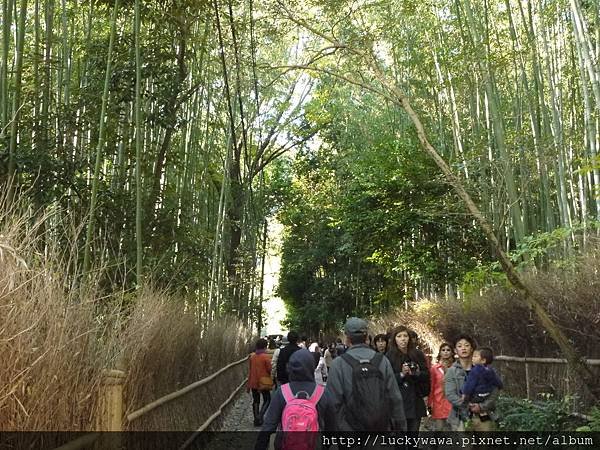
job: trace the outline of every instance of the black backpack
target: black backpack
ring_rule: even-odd
[[[379,367],[383,357],[383,353],[376,353],[371,360],[358,360],[346,353],[340,356],[352,367],[352,392],[346,410],[346,420],[354,431],[388,431],[390,424],[390,408],[389,399],[387,395],[384,377]]]

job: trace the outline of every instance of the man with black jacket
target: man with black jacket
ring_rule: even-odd
[[[296,351],[302,349],[296,344],[299,338],[299,334],[294,331],[290,331],[287,336],[289,344],[280,350],[277,360],[276,370],[277,376],[277,381],[279,385],[281,385],[289,382],[287,367],[288,362],[292,354]]]

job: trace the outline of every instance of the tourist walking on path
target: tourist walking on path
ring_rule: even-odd
[[[280,343],[280,346],[274,350],[272,357],[272,367],[271,376],[275,383],[276,386],[277,384],[277,363],[278,359],[281,349],[288,345],[290,343],[287,339],[287,337],[283,337],[283,338]]]
[[[321,356],[320,349],[317,343],[313,343],[309,346],[309,350],[314,358],[316,367],[314,372],[316,384],[324,385],[327,379],[328,374],[328,370],[323,356]]]
[[[267,340],[268,343],[266,351],[268,354],[272,356],[275,352],[277,348],[277,346],[274,339],[270,338]]]
[[[373,348],[378,352],[382,353],[386,353],[387,349],[387,335],[382,333],[375,336],[373,340]]]
[[[493,389],[486,399],[480,403],[467,403],[463,397],[463,388],[466,380],[473,366],[472,361],[473,353],[475,349],[475,342],[470,336],[462,335],[456,339],[454,346],[458,359],[446,372],[444,379],[444,390],[446,398],[453,406],[448,418],[448,422],[453,431],[464,431],[466,422],[471,418],[473,431],[491,431],[495,430],[495,404],[498,394],[498,389]],[[480,414],[489,415],[490,420],[481,421]]]
[[[452,406],[445,397],[444,392],[444,377],[447,370],[454,362],[454,352],[452,347],[449,343],[445,342],[440,345],[437,357],[437,362],[431,366],[430,371],[431,388],[427,403],[431,412],[432,427],[433,431],[445,431],[449,430],[447,419],[452,408]]]
[[[343,355],[334,359],[330,368],[326,391],[332,395],[337,415],[338,429],[342,431],[406,431],[406,423],[402,398],[389,360],[366,345],[367,335],[367,324],[363,319],[353,317],[347,320],[344,328],[347,344],[350,346]]]
[[[337,430],[334,402],[331,394],[315,383],[314,376],[314,359],[308,350],[302,349],[293,353],[289,359],[288,369],[290,382],[282,386],[274,393],[271,405],[267,412],[255,446],[255,450],[266,450],[269,444],[270,434],[279,429],[286,431],[287,423],[282,423],[282,419],[285,419],[288,403],[282,391],[289,389],[294,397],[298,398],[313,397],[317,392],[317,388],[322,392],[316,404],[316,409],[318,417],[318,431],[325,432],[332,432]],[[275,441],[275,448],[282,448],[283,433],[277,433]],[[306,439],[314,436],[299,434]],[[292,435],[297,433],[286,433]]]
[[[247,386],[247,392],[251,391],[253,399],[252,406],[255,426],[261,426],[263,417],[270,403],[271,399],[270,391],[273,389],[273,382],[271,376],[271,356],[266,351],[267,341],[261,338],[256,343],[256,349],[249,359],[249,372]],[[263,402],[262,409],[260,406],[260,398],[262,394]]]
[[[307,347],[308,337],[304,336],[302,336],[299,340],[299,342],[297,343],[299,347],[303,349],[307,349]]]
[[[301,349],[297,344],[299,337],[298,333],[294,331],[290,331],[287,336],[287,339],[290,343],[281,349],[278,355],[276,368],[277,376],[277,381],[280,385],[284,384],[288,382],[287,364],[292,354],[297,351]]]
[[[416,348],[416,343],[411,339],[409,329],[404,326],[398,326],[392,330],[387,356],[391,362],[402,397],[407,424],[407,432],[419,432],[421,419],[427,414],[424,398],[429,394],[430,386],[429,370],[427,366],[424,354]]]
[[[331,366],[333,361],[337,355],[334,342],[333,344],[332,342],[327,348],[324,353],[324,357],[327,368],[329,370]]]
[[[344,344],[340,338],[337,338],[335,347],[337,356],[341,356],[346,350],[347,349],[347,345]],[[365,340],[366,342],[366,338],[365,336]]]

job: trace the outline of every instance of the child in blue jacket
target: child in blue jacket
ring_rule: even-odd
[[[484,347],[474,351],[472,359],[473,366],[468,375],[462,390],[463,396],[462,395],[463,402],[474,403],[481,403],[490,395],[494,388],[502,389],[503,384],[500,378],[496,372],[491,366],[493,359],[493,353],[490,348]],[[489,416],[483,412],[480,416],[481,421],[489,420]]]

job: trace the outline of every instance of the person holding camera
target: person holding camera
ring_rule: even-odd
[[[410,336],[410,330],[404,326],[398,326],[392,330],[386,355],[391,363],[402,395],[407,425],[407,432],[415,433],[419,431],[421,420],[427,413],[424,399],[430,392],[430,377],[424,354],[416,348],[416,344]]]

